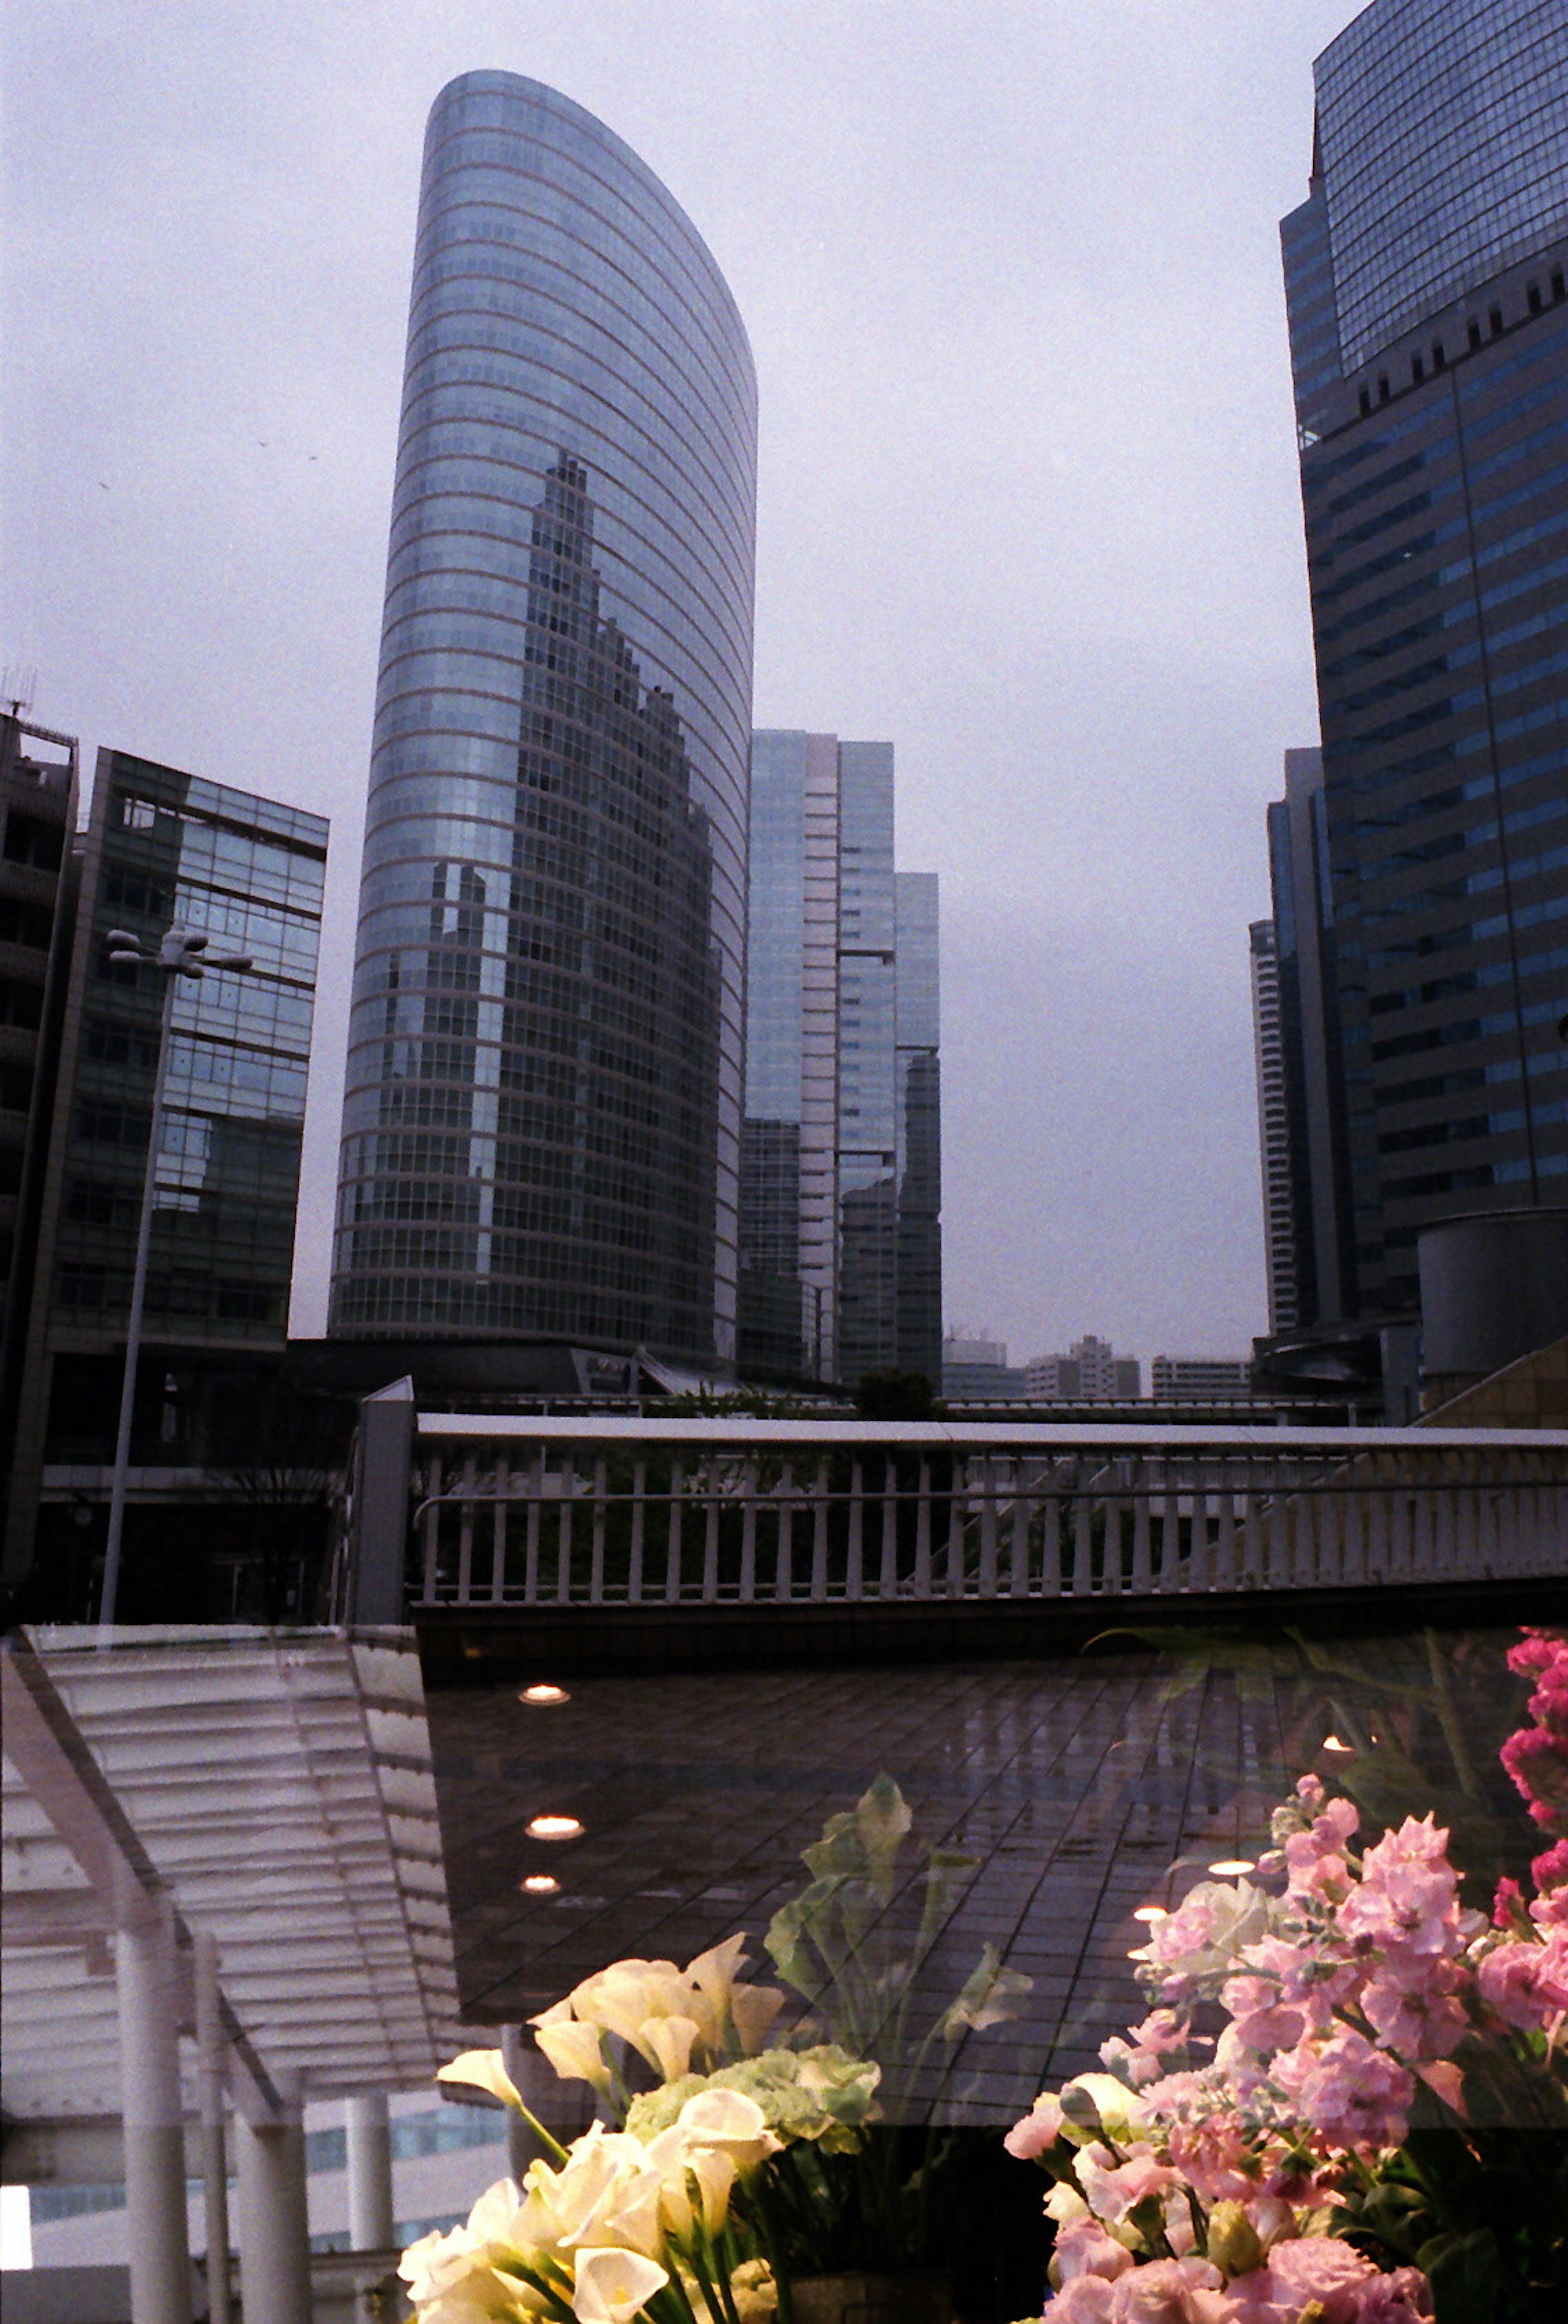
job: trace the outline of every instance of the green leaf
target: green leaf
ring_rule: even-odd
[[[1448,2234],[1434,2238],[1421,2248],[1416,2260],[1432,2282],[1436,2324],[1494,2324],[1501,2261],[1493,2232],[1485,2227],[1466,2235]]]

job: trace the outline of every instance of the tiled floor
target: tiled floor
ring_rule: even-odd
[[[1266,1841],[1268,1812],[1337,1725],[1368,1737],[1398,1720],[1403,1759],[1443,1758],[1425,1643],[1412,1637],[1346,1651],[1358,1671],[1316,1672],[1291,1648],[1192,1652],[1185,1658],[1110,1653],[1056,1663],[574,1681],[568,1703],[544,1711],[520,1703],[513,1685],[431,1693],[429,1704],[462,2006],[470,2022],[518,2022],[608,1961],[629,1954],[682,1960],[739,1928],[752,1934],[752,1975],[771,1975],[760,1942],[773,1912],[806,1883],[798,1854],[883,1771],[897,1779],[916,1815],[900,1865],[905,1882],[868,1944],[909,1945],[921,1913],[920,1865],[933,1847],[971,1857],[920,1975],[911,2023],[930,2022],[955,1995],[987,1941],[1034,1983],[1017,2019],[935,2049],[897,2107],[908,2116],[1009,2121],[1045,2086],[1098,2061],[1099,2043],[1142,2011],[1127,1954],[1143,1937],[1134,1907],[1173,1901],[1217,1858],[1254,1856]],[[1475,1738],[1505,1731],[1517,1691],[1501,1668],[1505,1639],[1471,1637],[1443,1647]],[[578,1817],[584,1836],[558,1845],[530,1838],[524,1827],[541,1811]],[[529,1871],[554,1873],[561,1892],[540,1899],[518,1889]]]

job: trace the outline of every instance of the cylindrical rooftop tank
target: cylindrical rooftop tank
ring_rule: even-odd
[[[1422,1231],[1417,1243],[1423,1321],[1423,1364],[1427,1378],[1485,1377],[1568,1334],[1568,1207],[1534,1207],[1453,1217]]]

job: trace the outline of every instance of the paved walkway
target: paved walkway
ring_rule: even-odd
[[[770,1975],[761,1940],[773,1912],[806,1882],[798,1854],[883,1771],[896,1778],[916,1814],[906,1872],[932,1847],[972,1858],[922,1973],[914,2020],[932,2018],[955,1996],[986,1941],[1034,1982],[1018,2019],[945,2045],[899,2105],[907,2115],[988,2123],[1011,2119],[1044,2085],[1097,2063],[1100,2043],[1142,2012],[1127,1953],[1143,1939],[1135,1907],[1173,1904],[1216,1860],[1253,1857],[1266,1842],[1268,1809],[1305,1766],[1356,1771],[1360,1788],[1455,1784],[1424,1638],[1404,1637],[1344,1649],[1324,1674],[1291,1647],[1167,1655],[1098,1654],[1069,1662],[572,1681],[569,1702],[546,1711],[519,1702],[513,1684],[430,1692],[428,1702],[464,2016],[492,2024],[524,2019],[608,1961],[627,1955],[687,1957],[739,1928],[752,1934],[753,1975]],[[1480,1766],[1477,1814],[1508,1820],[1509,1791],[1490,1759],[1523,1701],[1501,1658],[1513,1633],[1450,1637],[1442,1650],[1446,1685]],[[909,1880],[867,1942],[909,1946],[923,1893]],[[541,1812],[576,1817],[583,1837],[555,1844],[529,1836],[528,1821]],[[1321,1754],[1336,1728],[1360,1743],[1359,1757]],[[530,1872],[558,1878],[558,1895],[529,1895],[518,1885]]]

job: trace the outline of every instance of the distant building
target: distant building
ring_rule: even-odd
[[[13,711],[0,714],[0,1495],[8,1486],[14,1425],[19,1403],[54,1095],[54,1077],[74,916],[78,750],[75,739],[32,724]]]
[[[157,1579],[136,1565],[152,1541],[145,1497],[163,1495],[172,1471],[212,1465],[226,1437],[231,1462],[281,1468],[290,1448],[265,1443],[265,1391],[285,1347],[327,829],[322,818],[109,749],[98,753],[65,1001],[46,1182],[38,1216],[35,1281],[18,1409],[6,1539],[6,1581],[18,1585],[34,1566],[33,1603],[73,1616],[90,1606],[92,1563],[101,1551],[156,1066],[162,982],[153,972],[107,961],[107,931],[119,926],[155,943],[171,926],[189,927],[253,957],[251,973],[214,972],[178,990],[171,1034],[134,1429],[123,1618],[166,1614],[171,1589],[180,1618],[190,1618],[191,1593],[178,1580],[182,1554],[199,1563],[215,1545],[210,1517],[188,1524],[159,1507]],[[235,1504],[241,1494],[208,1477],[210,1492]]]
[[[1343,1075],[1323,761],[1320,751],[1301,749],[1285,752],[1285,796],[1267,810],[1272,918],[1250,930],[1271,1333],[1296,1332],[1342,1315],[1347,1271]]]
[[[770,729],[752,738],[748,975],[748,1052],[741,1202],[741,1368],[764,1374],[807,1374],[853,1386],[868,1371],[889,1367],[924,1372],[936,1384],[941,1370],[940,1097],[936,878],[894,872],[893,745]]]
[[[1311,864],[1301,859],[1288,761],[1286,811],[1296,859],[1274,890],[1313,899],[1296,933],[1324,932],[1328,1100],[1308,1092],[1307,1184],[1296,1188],[1296,1255],[1297,1323],[1397,1323],[1418,1312],[1417,1240],[1423,1230],[1455,1214],[1561,1204],[1568,1185],[1568,1052],[1559,1028],[1568,1003],[1568,725],[1562,640],[1568,595],[1560,542],[1568,536],[1568,12],[1487,0],[1373,0],[1315,60],[1316,127],[1308,197],[1281,225],[1323,742],[1321,807],[1313,810]],[[1282,1024],[1288,945],[1277,926]]]
[[[1028,1395],[1026,1369],[1009,1365],[1007,1344],[984,1336],[948,1333],[942,1342],[941,1394],[950,1401],[1005,1402],[1021,1400]]]
[[[1250,1358],[1175,1357],[1157,1354],[1151,1366],[1151,1397],[1155,1403],[1207,1404],[1230,1401],[1247,1402],[1252,1397],[1252,1369]]]
[[[1073,1344],[1068,1353],[1033,1358],[1025,1370],[1029,1400],[1051,1402],[1131,1402],[1141,1396],[1141,1373],[1139,1360],[1116,1356],[1111,1343],[1090,1333]]]

